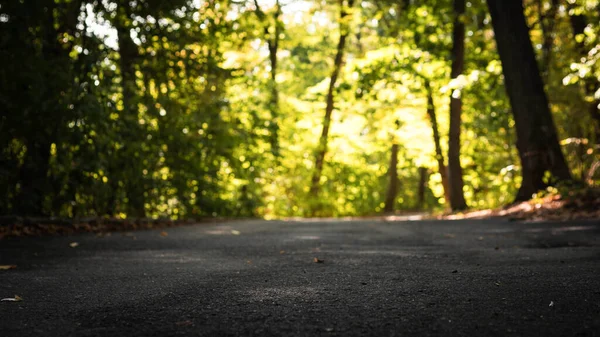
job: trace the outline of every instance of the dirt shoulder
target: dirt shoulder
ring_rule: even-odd
[[[518,220],[563,220],[586,219],[600,219],[600,190],[588,190],[570,195],[564,196],[556,194],[519,203],[496,209],[491,209],[471,211],[455,214],[449,214],[438,216],[438,219],[447,219],[451,220],[464,219],[481,219],[493,217],[503,217]]]

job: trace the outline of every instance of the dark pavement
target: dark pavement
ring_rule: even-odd
[[[16,264],[16,269],[0,271],[0,298],[21,296],[22,302],[0,302],[0,336],[415,336],[600,336],[600,221],[570,221],[559,223],[530,223],[495,220],[403,222],[372,219],[356,221],[251,221],[172,228],[161,236],[161,230],[119,233],[104,237],[88,234],[66,237],[6,239],[0,241],[0,265]],[[314,263],[316,257],[324,263]]]

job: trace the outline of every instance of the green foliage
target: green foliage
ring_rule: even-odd
[[[252,3],[216,0],[128,1],[42,0],[34,6],[25,0],[2,2],[0,9],[0,188],[0,214],[26,214],[73,217],[97,216],[189,218],[207,216],[307,216],[316,208],[320,216],[364,215],[381,212],[385,195],[391,144],[400,144],[398,171],[400,184],[396,210],[444,208],[443,194],[428,117],[424,79],[432,85],[444,152],[447,146],[449,92],[459,92],[464,100],[462,154],[467,202],[477,208],[494,207],[510,202],[520,183],[520,165],[515,144],[514,125],[484,1],[470,1],[467,6],[466,72],[459,80],[449,82],[452,14],[452,1],[364,1],[354,7],[348,20],[339,25],[339,3],[280,1],[284,14],[277,20],[275,1],[259,1],[263,18]],[[536,2],[526,2],[532,40],[545,70],[544,77],[565,153],[575,175],[588,184],[598,183],[598,126],[589,111],[590,104],[600,97],[588,87],[600,81],[597,1],[587,0],[557,11],[551,19],[550,1],[541,1],[545,15],[540,20]],[[346,60],[336,92],[328,152],[322,178],[322,192],[316,201],[308,193],[335,50],[340,25],[350,33]],[[278,27],[277,77],[272,81],[267,44]],[[431,171],[423,205],[418,198],[419,166]],[[570,20],[571,15],[582,15],[588,23],[584,33],[573,38]],[[550,57],[544,55],[545,36],[551,36]],[[272,101],[275,88],[278,100]]]

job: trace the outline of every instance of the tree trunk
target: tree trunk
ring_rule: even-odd
[[[24,160],[19,172],[19,190],[16,196],[13,208],[17,214],[39,216],[48,215],[44,208],[44,200],[50,193],[50,178],[48,174],[50,163],[50,148],[56,137],[57,121],[63,118],[60,107],[51,105],[44,107],[38,107],[41,111],[43,117],[54,116],[52,120],[40,118],[41,123],[35,121],[32,126],[36,128],[37,136],[29,135],[25,138],[26,150]],[[40,19],[39,23],[42,46],[40,56],[46,60],[50,60],[57,66],[62,65],[64,59],[68,58],[58,41],[59,33],[56,28],[54,15],[58,4],[54,1],[46,1],[44,4],[47,15]],[[48,69],[40,74],[45,77],[48,87],[41,91],[46,101],[56,101],[62,90],[61,86],[62,82],[53,83],[56,69]]]
[[[278,68],[278,51],[281,31],[282,29],[281,17],[282,13],[281,6],[278,0],[275,3],[276,8],[272,18],[274,22],[272,27],[265,14],[259,6],[258,0],[254,0],[254,4],[256,9],[255,13],[264,26],[263,31],[264,37],[266,41],[269,52],[270,72],[270,80],[269,84],[270,96],[268,106],[269,111],[271,115],[270,128],[270,143],[273,154],[278,157],[280,153],[279,142],[279,93],[276,80]]]
[[[419,176],[418,197],[417,208],[421,210],[424,209],[425,199],[425,193],[427,185],[428,172],[427,168],[423,167],[419,167]]]
[[[462,168],[460,162],[460,145],[461,123],[462,101],[460,94],[458,96],[451,94],[450,113],[449,145],[448,150],[448,178],[450,194],[450,206],[453,211],[458,211],[466,209],[467,205],[464,196],[463,188],[464,184],[463,179]],[[464,56],[465,48],[464,44],[465,28],[462,17],[465,12],[465,0],[454,0],[454,22],[453,35],[452,62],[451,78],[455,79],[463,73],[464,67]]]
[[[577,45],[578,53],[580,58],[588,58],[588,52],[586,48],[584,40],[577,41],[577,35],[584,35],[585,28],[587,27],[587,20],[583,13],[569,16],[571,26],[573,31],[573,35]],[[593,127],[593,132],[595,136],[595,143],[600,144],[600,99],[595,99],[589,104],[588,112],[594,124]],[[585,95],[589,97],[593,97],[595,93],[600,87],[600,82],[592,76],[583,79]],[[575,8],[575,4],[568,4],[568,9],[571,10]],[[592,69],[591,74],[595,73],[595,69]]]
[[[389,178],[389,183],[385,201],[384,212],[389,213],[393,212],[396,200],[398,189],[398,182],[399,182],[397,169],[398,161],[398,156],[399,144],[393,143],[391,147],[391,156],[389,168],[388,172]]]
[[[324,161],[328,146],[328,137],[331,121],[331,117],[334,106],[334,92],[343,63],[346,42],[349,34],[349,27],[345,20],[349,14],[344,5],[342,0],[340,0],[341,13],[340,16],[340,35],[336,55],[334,61],[334,68],[331,75],[326,101],[326,105],[325,114],[323,122],[323,126],[315,158],[315,169],[311,181],[310,194],[314,197],[318,196],[320,188],[320,181],[322,173]],[[347,3],[348,8],[352,8],[354,0],[349,0]]]
[[[571,174],[565,160],[558,141],[556,130],[549,107],[533,49],[529,36],[529,30],[524,17],[522,1],[518,0],[487,0],[488,5],[491,15],[499,55],[502,63],[506,90],[510,101],[515,122],[517,137],[517,147],[522,167],[522,184],[517,194],[515,201],[522,201],[530,199],[533,194],[547,186],[543,177],[548,170],[556,181],[565,181],[571,179]]]
[[[551,0],[550,5],[550,9],[544,13],[543,6],[544,0],[537,0],[538,19],[542,33],[543,40],[542,47],[542,52],[540,66],[540,72],[545,82],[549,76],[551,57],[552,59],[552,50],[554,43],[554,33],[556,17],[559,5],[559,0]]]
[[[135,69],[134,61],[137,56],[137,47],[130,37],[130,20],[128,11],[125,7],[128,5],[119,5],[115,21],[115,25],[117,32],[118,41],[119,63],[121,75],[121,84],[124,113],[129,117],[128,115],[135,113],[136,109],[134,98],[136,96]]]
[[[430,84],[429,80],[424,77],[420,77],[423,79],[427,94],[427,113],[429,117],[431,123],[433,134],[435,149],[435,154],[436,160],[438,164],[438,170],[441,176],[442,183],[446,205],[450,205],[450,192],[449,187],[447,170],[443,153],[441,146],[441,142],[439,132],[433,97],[433,91]]]
[[[275,15],[274,13],[275,25],[275,30],[273,34],[274,35],[268,44],[270,64],[271,64],[271,69],[270,73],[271,79],[270,83],[271,89],[271,96],[269,105],[271,114],[270,135],[270,139],[272,151],[277,158],[280,150],[279,145],[279,94],[276,80],[278,63],[277,56],[279,43],[280,27],[279,18],[281,14],[280,8],[278,3],[278,9]]]
[[[48,135],[43,135],[41,140],[33,140],[28,144],[24,162],[20,170],[19,177],[20,190],[16,197],[14,208],[15,213],[21,215],[41,216],[46,215],[43,205],[47,190],[47,178],[50,155],[50,145],[43,140]]]
[[[125,4],[118,2],[117,13],[115,21],[115,27],[117,31],[119,54],[119,62],[121,74],[121,83],[123,106],[122,119],[124,123],[124,131],[126,132],[123,136],[126,141],[124,154],[125,156],[123,165],[118,169],[126,171],[125,190],[127,194],[129,214],[135,217],[145,217],[145,199],[144,194],[145,190],[141,170],[138,170],[136,155],[141,156],[141,149],[137,146],[136,131],[139,127],[138,120],[137,97],[137,90],[135,70],[135,61],[138,55],[137,45],[132,41],[130,33],[131,20],[127,2]]]

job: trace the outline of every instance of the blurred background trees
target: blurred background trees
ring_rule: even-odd
[[[73,217],[95,216],[191,218],[205,216],[327,216],[362,215],[395,210],[433,210],[495,207],[526,198],[547,186],[565,183],[570,175],[581,184],[597,185],[600,180],[600,40],[600,4],[597,0],[431,1],[399,0],[374,1],[228,0],[36,0],[0,0],[0,214]],[[502,25],[502,17],[515,12],[523,13],[524,25]],[[507,63],[529,45],[533,55],[523,61]],[[519,41],[509,37],[518,27],[523,33]],[[545,97],[535,103],[526,89]]]

